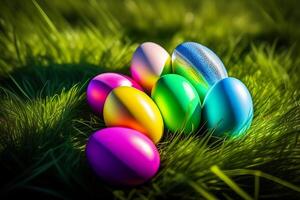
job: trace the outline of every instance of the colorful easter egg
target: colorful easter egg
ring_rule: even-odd
[[[235,78],[230,78],[223,79],[214,85],[207,94],[204,101],[202,111],[204,120],[206,121],[206,126],[211,129],[215,129],[214,130],[213,134],[217,136],[239,136],[249,128],[251,124],[253,116],[253,105],[251,96],[246,86],[242,82]]]
[[[103,112],[104,120],[105,124],[109,127],[114,126],[118,126],[131,128],[137,130],[141,132],[150,138],[155,144],[162,138],[164,126],[162,117],[160,112],[156,105],[153,101],[148,95],[141,91],[131,87],[122,86],[117,88],[113,89],[106,99]]]
[[[172,68],[173,72],[180,75],[184,77],[190,81],[197,91],[202,102],[206,94],[210,87],[220,80],[224,78],[228,77],[227,72],[222,62],[216,54],[208,48],[200,44],[193,42],[186,42],[177,46],[174,51],[172,55]]]
[[[88,103],[94,112],[101,116],[102,117],[103,108],[105,100],[109,93],[112,89],[121,86],[131,86],[136,88],[140,90],[142,90],[141,86],[140,86],[133,80],[127,76],[121,74],[115,73],[105,73],[98,75],[91,80],[87,88],[87,99]]]
[[[91,135],[86,146],[86,153],[87,159],[91,167],[99,177],[108,182],[115,185],[135,186],[144,183],[153,177],[159,169],[160,161],[159,152],[151,140],[141,133],[133,129],[118,127],[112,127],[100,130]]]
[[[171,61],[169,53],[163,48],[157,44],[152,42],[145,42],[138,47],[135,52],[132,59],[130,68],[131,74],[134,80],[138,82],[146,91],[150,93],[153,86],[160,76],[163,74],[169,73],[171,71],[170,62]]]
[[[157,81],[152,90],[151,96],[156,103],[160,110],[164,120],[166,127],[173,132],[178,131],[182,131],[187,134],[197,130],[200,122],[201,114],[201,103],[198,95],[195,89],[188,81],[188,80],[181,76],[176,74],[168,74],[163,76]]]

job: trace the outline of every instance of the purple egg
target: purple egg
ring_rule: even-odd
[[[114,185],[133,186],[141,184],[152,178],[158,171],[160,163],[160,158],[158,150],[151,140],[143,134],[135,130],[121,127],[113,127],[100,130],[91,135],[86,146],[86,155],[91,167],[100,178]]]
[[[112,90],[117,87],[122,86],[130,86],[140,90],[143,91],[142,87],[140,86],[133,80],[127,76],[121,74],[115,73],[104,73],[99,75],[98,75],[91,80],[87,88],[87,99],[88,103],[94,112],[102,117],[103,108],[106,98],[110,92]]]

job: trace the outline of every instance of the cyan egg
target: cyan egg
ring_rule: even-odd
[[[201,117],[201,103],[198,95],[195,89],[188,81],[188,80],[181,76],[176,74],[168,74],[161,77],[156,83],[153,88],[151,96],[157,105],[160,110],[164,120],[166,127],[173,132],[178,131],[182,131],[187,134],[188,134],[198,129]]]
[[[115,73],[103,73],[99,75],[98,75],[91,80],[87,88],[87,101],[90,106],[94,112],[102,117],[104,103],[110,91],[115,88],[121,86],[129,86],[134,87],[140,90],[143,90],[136,82],[127,76],[121,74]]]
[[[153,177],[158,171],[160,163],[160,157],[157,149],[151,140],[138,131],[132,129],[119,127],[113,127],[111,128],[106,128],[98,131],[91,135],[86,146],[86,155],[91,167],[97,175],[105,181],[115,185],[135,186],[144,183]]]
[[[150,94],[153,86],[160,76],[163,74],[169,73],[171,71],[171,67],[170,63],[171,61],[169,53],[165,49],[159,45],[155,43],[151,42],[145,42],[138,47],[134,53],[131,63],[130,72],[131,70],[131,75],[135,81],[136,81]]]
[[[252,121],[253,115],[253,104],[251,96],[246,86],[238,79],[229,77],[222,80],[218,82],[210,89],[205,98],[202,111],[204,120],[206,125],[209,129],[213,129],[213,134],[217,136],[228,136],[235,137],[240,135],[244,133],[250,126]]]
[[[121,86],[112,90],[105,101],[103,113],[105,125],[109,127],[115,126],[119,126],[131,128],[137,130],[141,132],[147,136],[156,144],[161,138],[163,134],[164,126],[162,117],[160,112],[157,106],[149,96],[145,93],[132,87]]]
[[[200,44],[193,42],[186,42],[177,46],[174,51],[172,55],[172,68],[173,72],[182,76],[186,78],[194,86],[198,93],[201,101],[203,101],[209,88],[217,82],[222,79],[228,77],[227,72],[222,62],[216,54],[208,48]]]

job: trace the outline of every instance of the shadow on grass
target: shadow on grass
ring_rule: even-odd
[[[14,127],[9,128],[10,122],[5,122],[7,125],[2,135],[7,135],[8,143],[11,136],[11,146],[7,146],[0,154],[1,161],[0,166],[1,175],[0,188],[0,197],[8,198],[19,197],[20,194],[46,198],[51,197],[61,199],[67,196],[83,196],[87,194],[92,194],[91,191],[99,191],[98,195],[107,197],[108,199],[112,198],[112,193],[103,183],[99,181],[87,166],[84,155],[72,139],[80,140],[83,144],[87,136],[81,135],[74,127],[73,119],[89,121],[91,116],[95,118],[86,103],[79,103],[78,107],[69,109],[62,114],[61,119],[51,127],[44,126],[40,132],[35,123],[27,129],[18,130],[19,135],[15,135],[13,131]],[[85,64],[57,64],[43,65],[31,64],[14,70],[10,73],[10,77],[0,79],[0,85],[17,95],[20,98],[25,100],[39,98],[44,98],[59,94],[64,90],[69,90],[76,84],[84,88],[81,93],[85,92],[86,85],[91,78],[98,74],[109,71],[117,71],[95,65]],[[87,128],[81,128],[81,132],[91,133]],[[91,185],[82,185],[87,182],[91,182]],[[15,137],[20,138],[14,144]],[[27,150],[18,147],[23,145]],[[121,73],[126,70],[118,70]],[[94,120],[100,123],[98,118]],[[77,191],[74,195],[73,191]]]
[[[52,64],[46,65],[30,64],[25,66],[17,68],[13,71],[8,76],[0,78],[0,85],[5,88],[11,91],[18,96],[22,98],[26,97],[25,94],[32,99],[34,99],[38,97],[43,98],[47,96],[52,96],[59,93],[63,90],[67,90],[76,84],[86,87],[90,79],[99,74],[107,72],[116,72],[126,74],[128,74],[128,67],[124,67],[120,70],[112,69],[105,67],[100,67],[96,65],[88,64]]]

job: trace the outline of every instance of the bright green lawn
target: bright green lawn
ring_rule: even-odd
[[[20,195],[29,195],[48,199],[55,198],[69,199],[83,196],[87,198],[146,199],[229,199],[300,198],[300,142],[298,138],[300,131],[300,11],[298,0],[284,1],[228,1],[224,0],[164,1],[157,0],[141,1],[123,0],[96,1],[56,0],[20,1],[2,0],[0,4],[0,190],[0,198],[11,198]],[[159,43],[171,53],[175,46],[182,42],[192,40],[203,44],[214,50],[220,57],[229,71],[229,75],[241,79],[247,86],[252,94],[255,108],[254,121],[246,137],[236,140],[217,141],[203,134],[184,137],[168,133],[159,145],[161,156],[161,170],[151,182],[136,188],[123,188],[111,187],[95,177],[87,165],[84,152],[85,144],[89,135],[94,131],[104,127],[103,121],[92,113],[85,100],[85,91],[88,79],[104,71],[115,71],[127,73],[131,57],[136,47],[143,41],[153,41]]]

